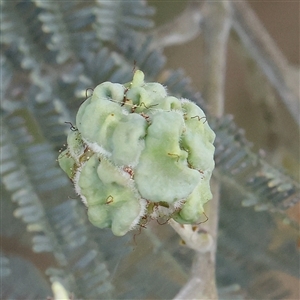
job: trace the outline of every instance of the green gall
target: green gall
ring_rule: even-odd
[[[145,220],[158,218],[173,219],[180,223],[191,224],[198,222],[204,210],[203,205],[212,198],[209,184],[214,165],[214,133],[209,126],[204,113],[197,105],[186,99],[181,99],[168,95],[165,88],[159,83],[144,83],[144,73],[138,70],[134,75],[132,82],[123,85],[109,82],[104,82],[96,87],[92,95],[80,106],[76,118],[76,126],[69,132],[67,149],[60,154],[58,160],[61,167],[74,183],[76,191],[88,208],[88,216],[91,223],[100,228],[109,227],[115,235],[122,236],[139,225],[143,227]]]
[[[190,168],[187,163],[188,153],[184,150],[180,148],[180,137],[182,136],[184,128],[184,122],[182,117],[179,113],[172,111],[167,112],[163,111],[158,111],[153,115],[152,122],[148,128],[148,133],[145,139],[145,148],[141,155],[140,159],[135,171],[135,179],[136,185],[142,197],[152,202],[157,202],[164,201],[170,203],[174,203],[179,200],[185,199],[194,189],[200,180],[201,174],[196,170]]]

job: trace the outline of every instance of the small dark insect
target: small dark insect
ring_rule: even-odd
[[[129,99],[127,99],[126,94],[128,92],[129,88],[126,88],[124,91],[123,101],[122,102],[121,106],[124,106],[125,105],[128,100],[129,102]]]
[[[205,213],[204,211],[203,213],[206,219],[205,220],[198,223],[195,225],[199,225],[205,223],[210,219],[208,217]]]
[[[172,217],[173,216],[169,216],[167,220],[161,223],[157,220],[159,219],[156,219],[156,220],[159,225],[163,225],[167,224]]]
[[[150,105],[149,107],[144,104],[146,103],[142,102],[140,104],[141,107],[143,105],[146,109],[150,109],[150,108],[158,105],[158,103],[156,104]]]
[[[93,93],[94,89],[90,87],[88,88],[87,88],[85,93],[86,99],[85,99],[86,101],[89,97],[93,95]],[[88,91],[91,90],[92,91],[90,95],[88,95]]]
[[[63,122],[70,125],[70,130],[73,131],[77,131],[78,129],[74,126],[73,125],[71,122]]]
[[[86,89],[85,92],[85,99],[79,104],[81,105],[90,97],[94,94],[93,93],[94,89],[90,87]],[[88,95],[88,91],[91,90],[92,91],[90,95]]]
[[[135,72],[137,68],[137,64],[136,60],[134,60],[133,69],[132,68],[132,73],[136,73]]]
[[[202,120],[200,119],[205,119],[205,122],[204,120],[203,125],[206,121],[207,123],[207,120],[205,116],[201,117],[199,117],[198,115],[196,116],[191,117],[191,119],[196,118],[198,118],[198,121]]]

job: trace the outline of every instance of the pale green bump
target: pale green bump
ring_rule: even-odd
[[[175,215],[173,217],[177,222],[185,224],[187,223],[192,224],[197,222],[204,211],[203,205],[207,202],[212,198],[212,196],[209,184],[209,179],[204,179],[199,182],[197,186],[187,199],[181,210]]]
[[[158,83],[146,83],[144,87],[147,92],[148,96],[147,103],[149,106],[157,104],[161,102],[162,101],[164,101],[167,96],[167,92],[165,88],[160,84]]]
[[[213,170],[214,166],[214,162],[213,158],[214,152],[214,145],[212,144],[215,138],[215,134],[209,126],[204,113],[198,106],[193,103],[189,101],[185,101],[182,105],[184,109],[185,115],[184,113],[186,129],[182,137],[181,144],[183,148],[187,149],[189,153],[188,160],[192,167],[202,171],[209,170]]]
[[[60,166],[68,176],[69,178],[73,179],[73,178],[75,174],[76,170],[80,163],[79,160],[80,156],[84,153],[84,144],[81,138],[81,135],[78,130],[71,130],[68,135],[67,140],[67,149],[65,150],[59,155],[58,160]]]
[[[127,99],[131,101],[133,105],[137,105],[138,106],[135,111],[136,112],[140,112],[144,110],[145,110],[145,104],[147,107],[147,103],[149,98],[147,91],[143,88],[139,86],[135,86],[137,87],[132,87],[131,89],[127,91],[126,96]],[[143,103],[142,105],[140,104]]]
[[[127,85],[131,87],[129,88],[139,87],[145,84],[144,81],[144,77],[145,77],[143,72],[140,70],[136,70],[134,74],[132,82]]]
[[[181,111],[181,104],[180,100],[175,97],[171,96],[169,96],[164,98],[164,101],[159,101],[157,106],[155,106],[155,108],[160,109],[162,109],[166,111],[176,110]]]
[[[123,100],[124,92],[125,89],[123,85],[117,83],[105,82],[103,83],[98,85],[94,90],[92,96],[92,100],[90,101],[97,101],[100,99],[105,99],[105,100],[109,99],[114,101],[115,102],[120,102]]]
[[[144,138],[146,134],[146,130],[147,124],[146,120],[138,114],[132,114],[123,116],[123,118],[118,124],[115,129],[110,138],[111,140],[112,156],[111,158],[115,164],[119,166],[126,165],[136,165],[140,156],[141,152],[144,148],[145,144]]]
[[[67,143],[69,152],[72,157],[77,162],[75,163],[79,163],[79,159],[78,159],[84,152],[84,142],[82,141],[80,132],[77,130],[71,130],[68,135],[67,139]]]
[[[207,122],[206,117],[202,109],[194,103],[188,100],[183,100],[182,103],[182,107],[185,114],[186,124],[190,124],[189,125],[195,132],[203,134],[202,139],[210,143],[213,143],[215,139],[215,134],[210,127]],[[195,120],[199,121],[199,123],[197,123],[191,121]]]
[[[79,186],[80,194],[86,198],[88,206],[97,204],[101,204],[105,203],[107,196],[103,191],[106,185],[101,182],[97,173],[97,169],[100,163],[98,155],[93,155],[83,166],[81,169],[79,179],[77,183],[75,183]]]
[[[213,144],[201,138],[201,133],[191,130],[187,124],[186,131],[182,137],[181,144],[183,148],[188,150],[189,155],[188,157],[188,161],[193,168],[203,171],[214,168],[214,162],[213,158],[214,148]],[[196,122],[198,121],[193,121]]]
[[[108,148],[107,137],[109,137],[121,118],[122,118],[122,114],[121,107],[116,103],[103,99],[97,99],[97,101],[91,101],[87,106],[83,108],[83,113],[79,108],[79,113],[76,118],[76,124],[78,129],[81,133],[85,140],[91,143],[96,143],[103,146],[104,148]]]
[[[115,204],[113,204],[114,208],[113,214],[112,215],[112,219],[113,217],[111,228],[113,233],[118,236],[122,236],[126,234],[129,230],[133,229],[135,225],[134,221],[140,214],[141,207],[139,203],[136,201],[132,201],[134,200],[132,199],[137,200],[136,198],[131,198],[132,195],[128,194],[124,194],[124,196],[120,195],[119,196],[121,200],[122,198],[122,202],[118,202]]]
[[[151,125],[148,128],[148,132],[145,138],[145,148],[141,154],[139,163],[136,168],[135,177],[135,182],[140,193],[145,199],[155,202],[163,201],[171,203],[186,197],[193,191],[200,179],[200,175],[198,171],[189,168],[186,161],[187,156],[187,152],[180,149],[179,144],[180,137],[184,128],[184,123],[181,115],[176,112],[157,112],[153,117]]]
[[[137,70],[134,75],[132,83],[125,86],[131,87],[130,88],[126,95],[128,99],[132,100],[134,104],[141,105],[145,110],[145,107],[150,107],[153,105],[157,105],[162,102],[162,101],[167,95],[166,89],[160,84],[155,82],[151,83],[144,83],[144,74],[141,70]]]
[[[162,85],[158,84],[153,84],[153,88],[155,88],[155,90],[150,89],[147,85],[146,83],[143,87],[137,86],[130,89],[126,94],[126,98],[132,101],[133,103],[134,104],[138,106],[134,111],[138,113],[152,108],[156,108],[163,103],[163,99],[167,96],[165,89]]]
[[[99,159],[96,155],[93,155],[85,164],[82,169],[78,183],[81,195],[85,197],[87,201],[89,219],[93,225],[102,228],[111,227],[114,234],[120,236],[126,234],[131,228],[135,219],[137,218],[140,213],[142,208],[137,194],[132,187],[129,181],[117,168],[104,158]]]
[[[89,205],[88,212],[88,217],[90,222],[95,226],[104,229],[102,228],[106,228],[111,227],[112,221],[110,217],[109,216],[109,212],[107,208],[105,206],[101,205]]]
[[[67,174],[71,180],[74,175],[74,166],[76,166],[76,162],[75,160],[70,154],[68,149],[62,151],[58,157],[58,162],[61,169]]]
[[[87,98],[80,106],[76,116],[76,125],[79,131],[80,133],[81,131],[81,126],[80,129],[78,127],[79,126],[77,125],[82,126],[82,121],[81,121],[83,117],[86,113],[86,109],[90,104],[92,99],[92,95],[91,97]]]

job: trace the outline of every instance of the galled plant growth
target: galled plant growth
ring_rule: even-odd
[[[110,82],[104,82],[95,88],[92,95],[80,106],[76,119],[76,127],[72,126],[67,141],[67,149],[60,153],[58,161],[61,167],[73,181],[77,192],[87,207],[89,220],[96,226],[101,228],[110,227],[115,235],[122,236],[139,225],[143,225],[146,219],[171,218],[180,223],[196,223],[204,212],[203,205],[212,198],[209,183],[214,165],[214,133],[209,126],[203,111],[194,103],[186,99],[179,99],[168,95],[165,87],[158,83],[145,83],[143,71],[136,70],[132,82],[124,85]]]

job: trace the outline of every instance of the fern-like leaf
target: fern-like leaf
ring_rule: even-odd
[[[42,27],[43,31],[51,34],[51,38],[47,41],[47,47],[51,50],[57,52],[56,61],[60,64],[77,55],[82,56],[85,51],[99,47],[99,41],[97,42],[95,33],[92,29],[92,25],[96,19],[93,15],[93,2],[89,2],[82,6],[82,3],[69,1],[65,2],[50,2],[38,0],[34,0],[35,4],[44,10],[39,13],[38,18],[42,23]]]
[[[141,0],[136,1],[132,0],[126,1],[110,1],[96,0],[98,7],[95,11],[96,19],[95,25],[94,27],[99,38],[104,41],[109,41],[116,45],[121,49],[129,43],[134,41],[134,38],[139,32],[147,30],[153,27],[154,23],[150,18],[155,12],[153,8],[148,6],[145,1]]]
[[[65,268],[60,270],[51,268],[46,273],[53,278],[59,277],[61,281],[65,281],[68,290],[80,297],[89,298],[98,298],[109,299],[112,297],[113,287],[109,281],[109,272],[101,254],[97,249],[96,244],[90,239],[88,239],[89,234],[84,213],[75,200],[68,200],[50,210],[47,215],[49,220],[53,227],[56,237],[59,242],[59,249],[54,249],[54,251],[59,250],[65,255],[60,258],[61,265]]]
[[[216,148],[215,157],[217,169],[217,174],[219,174],[221,180],[231,184],[244,195],[243,205],[254,205],[257,210],[282,211],[300,201],[300,186],[291,178],[282,172],[268,164],[263,158],[253,153],[250,148],[250,144],[245,138],[242,130],[237,128],[230,116],[226,116],[218,120],[214,120],[212,123],[217,136],[215,142]]]
[[[0,253],[0,278],[2,277],[6,277],[10,275],[11,273],[11,271],[9,265],[9,260],[1,251]]]
[[[45,299],[52,294],[49,285],[42,275],[40,271],[29,261],[21,257],[12,255],[9,258],[10,265],[10,269],[11,273],[7,276],[3,277],[1,271],[0,274],[1,285],[0,292],[0,299],[20,299],[24,300],[41,299]]]
[[[39,21],[38,16],[41,11],[33,2],[21,0],[17,1],[11,1],[7,0],[5,1],[1,1],[1,33],[2,37],[1,42],[5,47],[10,49],[16,47],[22,58],[21,61],[21,66],[26,69],[33,69],[38,67],[38,63],[45,60],[50,62],[54,62],[55,56],[56,54],[48,49],[46,44],[49,38],[48,34],[42,31],[42,23]]]
[[[96,244],[88,238],[87,221],[83,209],[80,214],[75,201],[67,201],[58,207],[54,204],[62,200],[58,198],[55,202],[46,203],[54,200],[55,196],[48,193],[54,190],[59,191],[63,194],[63,190],[68,188],[65,192],[70,191],[68,181],[61,171],[55,164],[55,158],[51,149],[46,143],[37,143],[36,137],[29,133],[30,123],[20,116],[8,115],[2,121],[2,131],[4,135],[2,139],[1,149],[3,154],[1,161],[3,173],[3,182],[7,190],[12,193],[12,200],[17,203],[18,207],[15,211],[15,216],[21,218],[27,225],[29,231],[34,232],[33,239],[33,249],[37,252],[53,252],[58,263],[63,269],[64,278],[67,282],[69,290],[82,297],[88,295],[94,297],[98,294],[110,298],[112,287],[107,279],[109,273]],[[83,292],[78,287],[83,283],[86,288]],[[42,202],[40,195],[47,198]],[[90,277],[95,274],[95,278]]]

